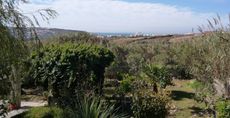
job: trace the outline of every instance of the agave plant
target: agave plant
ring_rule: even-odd
[[[96,98],[88,98],[84,97],[84,99],[80,102],[77,104],[77,116],[75,117],[80,118],[128,118],[128,116],[126,114],[118,113],[117,110],[114,105],[104,105],[104,104],[100,99]]]

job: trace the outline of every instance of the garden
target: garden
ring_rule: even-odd
[[[1,39],[0,49],[0,117],[7,117],[11,111],[22,109],[22,101],[30,101],[33,99],[44,101],[48,103],[39,107],[30,107],[20,114],[15,115],[14,118],[132,118],[162,118],[207,117],[230,118],[230,79],[230,38],[229,27],[222,24],[219,16],[208,21],[209,25],[209,32],[205,31],[201,28],[198,36],[193,36],[188,39],[184,37],[176,38],[170,36],[162,37],[154,37],[147,39],[135,40],[118,42],[121,40],[99,38],[86,32],[56,36],[41,40],[37,37],[35,25],[32,20],[20,13],[16,12],[19,3],[14,1],[6,1],[0,3],[3,9],[0,13],[0,41]],[[55,17],[56,12],[49,9],[39,11],[43,17],[49,19]],[[26,39],[27,35],[23,30],[28,27],[31,36],[30,40]],[[13,30],[13,34],[7,24],[12,24]]]

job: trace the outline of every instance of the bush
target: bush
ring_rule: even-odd
[[[186,66],[184,66],[176,64],[170,64],[168,65],[167,66],[167,67],[172,77],[176,77],[174,78],[182,80],[187,80],[192,79],[192,75],[189,71],[188,67]]]
[[[216,109],[218,118],[230,118],[230,101],[223,100],[216,103]]]
[[[101,94],[104,81],[104,77],[105,67],[109,66],[109,64],[113,61],[114,57],[112,52],[105,48],[93,45],[81,44],[75,44],[65,43],[67,44],[46,46],[38,52],[33,52],[31,59],[33,64],[33,68],[31,73],[36,81],[40,82],[44,86],[48,88],[52,95],[54,99],[53,103],[57,103],[58,105],[65,106],[68,104],[74,104],[70,98],[76,99],[76,96],[78,96],[82,93],[83,94],[93,94],[94,92],[97,94]]]
[[[152,91],[148,91],[144,90],[136,93],[133,97],[132,103],[132,107],[133,113],[136,118],[165,118],[167,116],[168,112],[167,106],[169,101],[169,100],[168,96],[161,94],[153,93]]]
[[[63,110],[57,107],[40,107],[36,108],[33,108],[29,110],[30,111],[24,113],[22,117],[25,118],[65,118]]]
[[[135,79],[135,77],[125,74],[124,76],[123,74],[123,80],[121,80],[118,90],[118,94],[119,93],[123,94],[131,92],[132,88],[132,83]]]
[[[114,62],[106,69],[105,76],[106,78],[115,79],[122,80],[122,75],[125,74],[129,73],[130,68],[126,60],[127,57],[129,53],[127,49],[125,47],[115,46],[111,46],[110,48],[114,55],[115,55]]]
[[[148,77],[149,77],[155,82],[159,84],[161,88],[165,88],[166,86],[171,84],[172,78],[171,79],[169,71],[166,67],[159,65],[147,64],[149,65],[145,66],[144,70],[144,74],[145,72]]]
[[[106,44],[107,42],[107,41],[100,38],[98,38],[95,36],[89,33],[85,32],[79,32],[75,33],[67,33],[59,35],[57,35],[50,37],[46,40],[44,40],[42,41],[46,44],[61,44],[69,42],[70,43],[80,43],[95,44]]]
[[[218,98],[212,93],[214,92],[211,92],[209,88],[211,87],[206,86],[204,83],[197,80],[192,80],[191,82],[187,84],[190,87],[194,90],[195,90],[195,93],[194,100],[201,103],[205,103],[205,104],[207,108],[208,109],[212,110],[214,109],[213,105],[214,106],[216,98]]]
[[[137,80],[133,82],[133,86],[132,101],[132,110],[135,118],[164,118],[167,116],[168,112],[168,105],[170,101],[170,100],[167,93],[163,91],[157,93],[154,89],[154,84],[151,83],[146,80]]]

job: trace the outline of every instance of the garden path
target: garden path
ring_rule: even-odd
[[[34,102],[33,100],[33,102],[27,101],[22,101],[21,104],[21,108],[20,109],[11,111],[8,113],[6,118],[10,118],[14,116],[16,116],[29,110],[30,108],[35,107],[39,107],[47,105],[47,102],[45,101],[38,101]]]

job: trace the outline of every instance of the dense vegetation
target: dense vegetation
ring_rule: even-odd
[[[94,93],[101,95],[104,81],[104,72],[106,67],[113,61],[114,55],[108,49],[93,45],[81,44],[75,44],[65,43],[67,44],[45,46],[44,48],[40,49],[40,51],[32,53],[31,60],[33,66],[31,70],[30,76],[34,78],[36,82],[41,83],[44,88],[48,90],[51,95],[53,99],[56,99],[53,104],[57,104],[65,106],[73,104],[74,99],[78,96],[82,94],[94,95]]]
[[[7,91],[3,89],[8,89],[8,95],[10,92],[10,101],[15,103],[19,107],[20,107],[21,99],[21,83],[24,76],[26,75],[27,67],[24,61],[27,57],[29,55],[29,51],[24,41],[25,41],[27,35],[26,34],[25,29],[28,29],[30,36],[31,34],[31,39],[37,39],[37,37],[35,29],[35,25],[39,25],[35,16],[34,19],[31,19],[20,11],[19,7],[19,4],[24,4],[28,2],[24,0],[1,0],[0,3],[0,36],[1,40],[0,49],[1,49],[0,56],[1,56],[0,60],[0,80],[5,83],[3,83],[3,84],[7,83],[5,88],[0,88],[2,89],[0,90]],[[44,9],[37,12],[38,13],[45,19],[48,20],[49,18],[53,18],[56,14],[56,12],[52,10],[48,9]]]
[[[229,117],[230,105],[229,101],[230,95],[230,47],[230,37],[229,28],[222,25],[219,17],[213,19],[213,23],[209,20],[209,26],[210,32],[205,32],[200,29],[201,33],[197,36],[192,36],[187,40],[183,37],[178,41],[172,40],[174,37],[162,37],[158,40],[155,38],[128,41],[125,43],[115,39],[111,40],[101,39],[84,32],[59,36],[40,42],[37,37],[32,20],[22,14],[17,12],[19,2],[27,3],[23,0],[15,1],[7,0],[0,3],[2,9],[0,9],[0,38],[1,42],[0,47],[0,99],[8,99],[8,104],[0,105],[0,115],[5,115],[6,111],[15,109],[15,107],[20,107],[22,87],[31,89],[43,87],[42,92],[48,101],[48,106],[31,109],[20,116],[28,118],[33,117],[56,117],[97,118],[120,117],[151,118],[163,118],[174,114],[170,112],[173,108],[172,101],[186,94],[181,91],[172,91],[168,88],[174,85],[173,81],[177,80],[181,81],[191,79],[191,83],[183,86],[188,86],[194,90],[195,94],[187,97],[195,100],[199,103],[204,103],[206,108],[202,108],[209,117],[214,117],[225,118]],[[54,11],[47,9],[40,12],[47,20],[53,16]],[[33,40],[25,42],[26,34],[22,28],[29,28]],[[6,24],[13,24],[9,27],[15,27],[13,33]],[[39,24],[35,18],[34,21]]]
[[[228,71],[229,64],[228,51],[229,47],[228,39],[229,33],[217,31],[206,36],[199,36],[189,40],[185,40],[181,42],[171,42],[170,40],[154,41],[150,44],[145,42],[134,42],[127,45],[120,45],[109,42],[94,41],[90,42],[89,40],[85,41],[77,36],[71,36],[70,40],[67,36],[63,44],[63,36],[56,39],[56,42],[45,42],[43,47],[39,50],[34,50],[31,54],[30,58],[26,59],[26,67],[30,67],[26,79],[22,82],[24,86],[29,86],[27,82],[36,86],[42,86],[47,90],[49,95],[50,105],[57,105],[62,108],[68,103],[71,108],[63,109],[63,113],[77,113],[80,109],[75,108],[81,103],[85,103],[80,105],[84,105],[91,104],[89,100],[80,102],[85,96],[93,95],[99,99],[92,100],[93,104],[101,101],[104,99],[109,102],[99,104],[111,104],[110,100],[117,100],[112,108],[107,109],[113,109],[118,106],[123,110],[122,101],[130,101],[130,108],[122,111],[128,113],[132,116],[139,117],[165,117],[169,113],[170,107],[170,93],[167,89],[167,86],[171,86],[172,82],[172,78],[179,79],[196,79],[190,86],[196,90],[196,96],[193,98],[199,102],[204,102],[207,106],[207,108],[215,112],[211,113],[220,117],[224,117],[228,115],[228,101],[225,99],[219,100],[223,95],[228,98],[227,86],[228,88],[227,80],[222,78],[228,78]],[[106,91],[103,92],[104,82],[112,79],[119,81],[119,84],[114,84],[116,88],[114,93],[119,99],[112,97],[102,97],[107,95]],[[95,109],[99,107],[105,107],[97,112],[108,112],[103,110],[108,105],[95,106]],[[223,86],[225,91],[219,94],[221,88],[214,88]],[[218,82],[218,87],[215,82]],[[109,66],[112,61],[114,62]],[[87,106],[81,107],[88,108]],[[95,96],[101,96],[100,98]],[[60,43],[57,42],[62,40]],[[96,113],[91,112],[95,115]],[[109,67],[105,69],[108,65]],[[105,72],[105,80],[104,79]]]
[[[124,43],[124,44],[117,42],[118,46],[109,46],[116,56],[115,61],[112,66],[107,69],[106,76],[108,78],[116,78],[121,81],[120,87],[117,92],[118,94],[130,96],[130,92],[135,91],[132,87],[136,80],[141,80],[145,79],[152,80],[147,83],[153,82],[153,88],[155,92],[165,87],[167,91],[167,85],[171,85],[172,78],[177,79],[193,79],[193,83],[191,83],[191,87],[195,90],[195,94],[194,99],[198,102],[204,103],[209,114],[214,116],[223,117],[228,117],[228,112],[224,111],[228,109],[227,105],[220,108],[216,104],[222,97],[224,103],[228,103],[229,95],[229,73],[230,61],[229,40],[230,36],[229,32],[228,27],[223,27],[220,18],[214,18],[213,24],[210,20],[210,26],[212,31],[206,33],[201,30],[201,36],[193,36],[188,39],[181,38],[180,41],[175,41],[171,38],[163,40],[146,40],[134,41],[128,44]],[[150,107],[150,104],[147,106]],[[220,116],[217,114],[221,114]],[[225,114],[224,116],[221,115]]]

